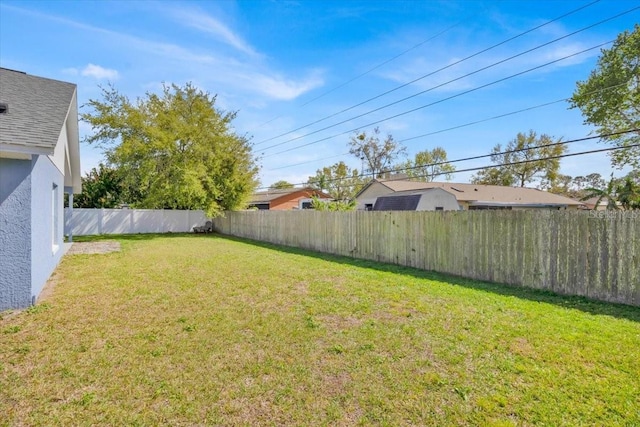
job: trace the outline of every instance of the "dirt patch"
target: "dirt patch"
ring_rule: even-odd
[[[71,248],[68,250],[67,255],[88,254],[103,254],[113,252],[120,252],[120,243],[115,241],[103,241],[101,242],[74,242]]]

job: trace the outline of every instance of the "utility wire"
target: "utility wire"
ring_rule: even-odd
[[[438,104],[476,91],[510,79],[553,64],[564,60],[604,46],[613,42],[612,40],[592,47],[534,67],[528,69],[497,80],[459,93],[412,109],[386,118],[369,123],[365,125],[323,138],[301,145],[263,156],[264,158],[292,151],[340,136],[347,135],[357,131],[363,127],[367,127],[381,123]]]
[[[543,27],[566,17],[599,2],[601,0],[596,0],[553,19],[530,29],[496,44],[495,44],[454,62],[417,78],[352,106],[310,123],[292,130],[256,143],[256,146],[273,140],[326,120],[353,109],[410,85],[454,66],[491,50],[523,36],[539,29]],[[567,37],[575,33],[565,36]]]
[[[298,136],[276,144],[271,145],[261,150],[266,150],[289,143],[340,125],[371,114],[408,100],[462,79],[494,67],[526,54],[544,47],[603,23],[611,20],[637,9],[640,9],[640,6],[638,6],[614,16],[598,22],[589,26],[553,40],[524,51],[461,76],[419,92],[360,114],[303,135]]]
[[[497,119],[506,117],[544,107],[572,99],[569,97],[536,105],[490,117],[458,125],[448,128],[438,130],[427,133],[406,138],[397,141],[401,143],[454,130]],[[347,152],[341,154],[294,164],[287,165],[269,169],[270,170],[279,170],[311,163],[319,162],[320,161],[351,154]],[[586,95],[595,94],[626,85],[629,81],[606,87],[587,93]]]
[[[315,163],[324,160],[332,159],[333,158],[345,156],[351,153],[346,152],[348,153],[344,153],[327,157],[307,161],[283,166],[269,169],[269,171],[279,170],[311,163]]]
[[[510,150],[483,155],[468,157],[422,165],[405,168],[392,169],[386,172],[390,173],[399,172],[425,167],[429,167],[450,164],[502,155],[509,154],[541,148],[542,147],[525,147],[525,148]],[[443,173],[445,174],[479,170],[502,166],[506,166],[543,160],[549,160],[583,154],[588,154],[624,148],[629,148],[639,146],[639,144],[622,147],[615,147],[578,153],[565,154],[557,156],[538,158],[525,161],[485,166],[477,168],[458,170]],[[640,128],[635,128],[627,130],[599,135],[563,141],[545,145],[544,147],[548,147],[586,141],[588,140],[599,139],[636,132],[640,132]],[[358,175],[347,178],[364,178],[370,175],[370,173],[363,173]],[[345,180],[343,178],[327,179],[325,182],[332,182]],[[386,179],[386,181],[403,180],[407,178]],[[318,181],[311,181],[306,183],[299,183],[293,185],[303,185]],[[264,189],[269,187],[261,187],[258,189]]]
[[[543,160],[551,160],[583,155],[605,152],[614,151],[623,149],[640,147],[640,144],[633,144],[628,146],[616,147],[612,147],[565,154],[540,158],[526,160],[495,165],[485,166],[463,169],[448,172],[433,174],[436,176],[446,174],[454,174],[464,172],[470,172],[493,168],[501,166],[510,166],[535,162]],[[401,180],[401,178],[386,179],[385,182],[399,180]],[[433,176],[431,174],[427,175],[416,176],[415,178]],[[638,129],[634,130],[638,132]]]
[[[321,98],[337,90],[374,71],[395,60],[413,50],[442,35],[452,29],[461,24],[459,21],[458,23],[454,24],[423,41],[382,62],[362,73],[350,79],[343,83],[338,85],[310,100],[300,105],[300,108],[304,107]],[[257,126],[257,129],[276,120],[282,116],[280,115]],[[267,140],[268,141],[280,137],[280,135]],[[263,143],[267,141],[262,141],[256,144]],[[591,4],[595,3],[601,0],[597,0]],[[296,132],[294,130],[287,133]]]
[[[535,162],[543,160],[551,160],[569,157],[591,154],[614,151],[623,149],[640,147],[640,143],[619,147],[612,147],[566,154],[542,158],[530,159],[521,161],[506,163],[499,165],[492,165],[469,168],[434,174],[423,175],[419,175],[411,178],[418,178],[448,174],[454,174],[464,172],[470,172],[494,168],[500,166],[510,166]],[[401,180],[405,180],[408,178],[391,178],[389,179],[385,179],[384,182],[396,181]],[[305,185],[319,181],[312,181],[312,182],[293,184],[296,185]],[[344,180],[344,178],[339,179],[326,180],[325,182],[331,182],[339,180]],[[268,189],[268,187],[262,187],[259,189]],[[351,179],[356,177],[347,177]]]

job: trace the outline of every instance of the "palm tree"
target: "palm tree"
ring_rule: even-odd
[[[640,209],[640,185],[634,182],[631,177],[627,176],[622,184],[618,185],[616,190],[618,199],[625,210]]]
[[[603,199],[607,199],[607,210],[619,210],[617,194],[617,182],[614,178],[612,172],[611,178],[607,185],[605,189],[590,187],[585,189],[585,196],[579,200],[584,201],[596,197],[598,198],[594,206],[594,210],[597,210],[598,207],[603,200]]]

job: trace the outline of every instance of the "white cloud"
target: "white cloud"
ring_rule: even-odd
[[[212,35],[223,42],[247,54],[255,56],[257,53],[241,36],[235,33],[224,24],[215,18],[199,10],[193,10],[187,11],[182,9],[172,11],[171,16],[183,24]]]
[[[119,75],[118,71],[116,70],[105,68],[98,65],[93,64],[89,63],[81,72],[81,75],[87,77],[92,77],[101,80],[103,79],[114,80],[118,79]]]
[[[313,72],[310,76],[298,81],[284,78],[280,76],[271,76],[264,74],[257,73],[251,74],[246,74],[240,77],[249,84],[251,88],[271,98],[281,100],[292,100],[303,94],[324,84],[324,80],[318,72]]]

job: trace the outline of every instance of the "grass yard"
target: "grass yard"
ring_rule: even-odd
[[[120,236],[121,253],[66,256],[54,277],[57,285],[47,300],[21,313],[0,313],[0,425],[116,425],[341,426],[352,425],[589,426],[640,426],[640,308],[606,304],[448,277],[411,269],[329,256],[208,235]]]

